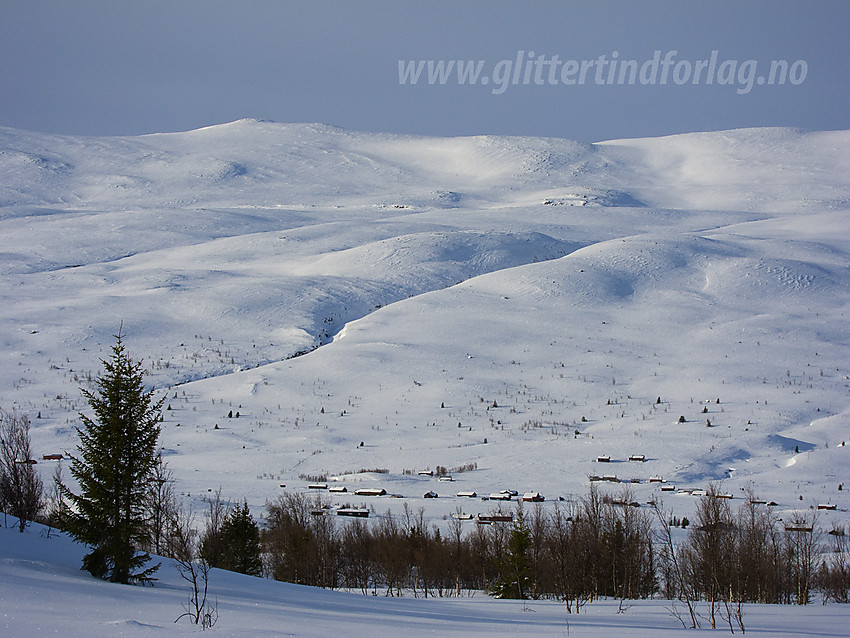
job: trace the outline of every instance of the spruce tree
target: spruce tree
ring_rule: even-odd
[[[82,426],[76,429],[80,438],[77,456],[71,456],[70,472],[79,485],[80,494],[73,493],[67,486],[60,484],[60,490],[66,500],[62,520],[64,528],[79,541],[89,545],[92,551],[83,558],[83,568],[95,576],[119,583],[147,581],[159,566],[142,569],[151,557],[138,549],[146,544],[149,531],[146,518],[146,494],[149,479],[156,465],[162,400],[155,401],[152,392],[144,389],[142,364],[133,361],[126,352],[119,329],[111,358],[102,360],[104,370],[96,380],[94,391],[81,390],[93,413],[92,417],[80,414]]]
[[[242,506],[236,505],[229,513],[221,528],[221,538],[222,554],[219,567],[232,571],[250,575],[262,576],[262,565],[260,547],[260,536],[259,529],[250,512],[247,502],[243,502]]]
[[[518,599],[528,599],[532,588],[532,572],[530,560],[528,555],[531,547],[531,532],[524,518],[522,511],[519,511],[517,517],[513,523],[507,545],[507,550],[499,566],[499,575],[491,590],[491,594],[497,598]]]

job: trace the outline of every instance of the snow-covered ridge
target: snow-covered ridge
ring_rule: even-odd
[[[54,205],[96,207],[100,204],[155,207],[220,203],[231,197],[244,204],[244,188],[251,188],[251,202],[263,205],[329,202],[335,195],[377,197],[393,193],[415,198],[398,204],[433,204],[435,189],[486,199],[486,190],[494,188],[502,193],[520,187],[541,189],[548,186],[610,189],[614,184],[638,202],[642,193],[653,194],[647,204],[659,207],[702,207],[676,201],[681,188],[669,188],[671,180],[700,196],[711,185],[723,188],[724,207],[745,210],[785,210],[788,204],[777,197],[777,187],[802,188],[799,199],[810,204],[847,202],[847,188],[817,184],[805,177],[818,173],[848,171],[847,132],[810,133],[789,129],[755,129],[680,135],[654,139],[612,141],[593,145],[555,139],[484,136],[439,138],[361,133],[315,124],[281,124],[250,119],[187,132],[116,138],[89,138],[36,134],[0,127],[0,169],[6,177],[0,195],[1,205]]]

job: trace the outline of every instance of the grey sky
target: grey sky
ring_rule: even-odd
[[[810,129],[850,128],[850,1],[821,1],[519,2],[307,2],[186,0],[123,2],[0,0],[0,125],[56,133],[107,135],[185,130],[246,117],[292,122],[322,122],[359,130],[442,135],[462,135],[484,133],[566,137],[585,141],[753,126],[792,126]],[[444,85],[426,83],[426,67],[417,85],[399,84],[399,60],[484,60],[482,75],[492,76],[498,62],[514,64],[518,54],[524,62],[544,56],[547,64],[525,84],[522,73],[498,95],[494,78],[486,85],[459,84],[455,72]],[[611,83],[596,84],[595,67],[588,67],[584,84],[565,84],[552,60],[609,60],[600,77],[606,81],[611,59],[650,62],[655,52],[673,53],[666,84],[619,83],[615,70]],[[700,60],[706,60],[716,50],[718,64],[729,59],[738,65],[731,84],[673,80],[673,65],[680,62],[678,80]],[[758,74],[766,77],[772,60],[805,63],[804,81],[771,86],[754,82]],[[746,91],[741,63],[756,59],[758,66]]]

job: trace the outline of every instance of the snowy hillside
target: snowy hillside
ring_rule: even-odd
[[[209,582],[209,594],[217,601],[218,619],[211,636],[291,636],[324,638],[338,633],[355,638],[375,636],[376,630],[404,636],[561,636],[607,637],[613,635],[654,638],[682,634],[681,624],[668,612],[666,601],[634,601],[624,614],[617,613],[617,601],[602,601],[586,606],[581,614],[565,615],[563,604],[553,601],[494,600],[483,596],[456,599],[368,597],[282,583],[213,569]],[[155,587],[130,587],[99,581],[78,568],[84,550],[61,537],[44,538],[37,525],[25,534],[0,527],[0,599],[3,605],[0,627],[7,636],[58,635],[71,637],[177,635],[199,635],[200,629],[185,620],[175,623],[189,597],[189,587],[166,560],[161,567]],[[842,606],[747,605],[743,616],[748,632],[782,638],[814,633],[825,638],[844,635],[846,613]]]
[[[318,125],[291,125],[245,120],[195,131],[128,138],[73,138],[0,129],[0,319],[0,405],[29,414],[38,454],[74,450],[76,413],[85,409],[79,390],[95,374],[122,320],[130,353],[150,368],[149,380],[169,396],[162,441],[181,492],[197,499],[220,486],[225,498],[247,498],[255,513],[282,489],[306,490],[309,477],[325,476],[351,489],[372,484],[404,497],[368,499],[377,514],[408,504],[438,524],[459,506],[472,514],[493,509],[493,502],[457,498],[457,491],[538,490],[551,500],[585,492],[589,476],[609,474],[628,480],[641,502],[661,494],[657,476],[680,488],[697,488],[717,479],[738,498],[748,486],[786,511],[828,501],[839,506],[826,520],[846,525],[848,467],[850,259],[850,133],[755,129],[587,144],[551,139],[480,137],[444,139],[356,133]],[[437,466],[475,468],[444,484],[416,473]],[[697,499],[670,491],[666,505],[687,514]],[[347,493],[337,502],[363,502]],[[432,488],[439,499],[421,499]],[[51,463],[38,464],[48,478]]]

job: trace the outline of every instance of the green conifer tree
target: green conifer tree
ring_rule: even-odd
[[[531,547],[531,532],[521,510],[513,522],[504,557],[499,566],[499,575],[491,591],[492,595],[499,598],[514,599],[528,599],[531,592],[532,586],[532,571],[528,553]]]
[[[82,427],[76,428],[80,439],[77,456],[71,456],[70,472],[79,485],[80,494],[73,493],[67,486],[60,484],[59,488],[65,500],[62,516],[63,527],[78,540],[90,546],[92,551],[83,558],[83,568],[95,576],[119,583],[147,581],[160,565],[141,569],[151,559],[148,554],[139,550],[147,541],[146,493],[149,478],[156,465],[162,401],[154,401],[152,391],[145,391],[141,364],[133,361],[126,352],[119,329],[110,359],[101,361],[105,371],[95,380],[95,391],[82,390],[93,413],[92,418],[80,413]]]
[[[250,575],[262,576],[262,567],[259,529],[250,512],[247,501],[231,509],[221,528],[221,544],[222,552],[219,567],[232,571]]]

